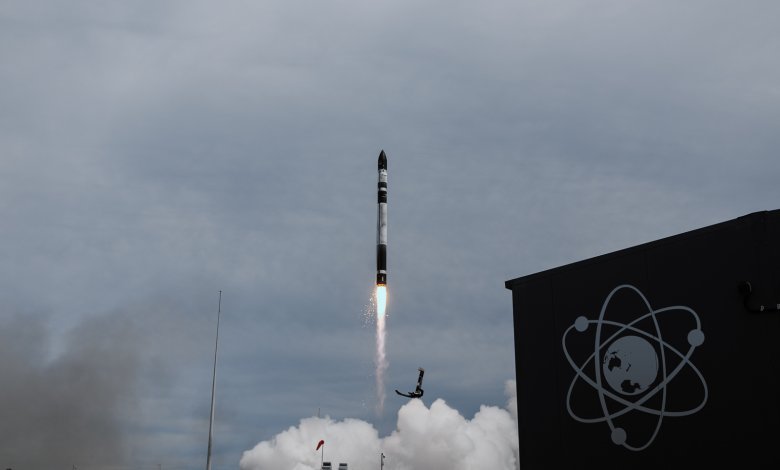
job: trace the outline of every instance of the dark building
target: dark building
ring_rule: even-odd
[[[568,265],[507,281],[505,286],[512,291],[521,469],[526,470],[579,468],[612,469],[697,469],[712,466],[731,468],[780,468],[780,210],[761,212]]]

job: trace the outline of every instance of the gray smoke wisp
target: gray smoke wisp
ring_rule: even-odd
[[[467,419],[441,399],[435,399],[429,408],[419,399],[411,400],[399,409],[396,430],[386,437],[380,438],[376,429],[365,421],[354,419],[335,421],[329,418],[310,417],[301,420],[299,424],[288,429],[244,452],[240,462],[240,470],[315,470],[320,468],[321,454],[314,449],[320,439],[325,441],[324,461],[332,461],[334,469],[341,462],[347,462],[352,469],[378,468],[381,454],[386,456],[384,467],[389,470],[436,469],[467,470],[518,470],[518,443],[515,380],[508,380],[505,389],[508,399],[506,408],[483,405],[471,419]]]
[[[41,315],[24,314],[0,319],[0,401],[2,408],[0,419],[0,467],[24,469],[67,468],[77,464],[83,468],[122,462],[126,456],[121,424],[123,417],[134,411],[134,389],[139,369],[135,330],[130,322],[113,316],[92,317],[83,321],[63,337],[63,343],[54,352],[53,338],[46,326],[48,320]]]

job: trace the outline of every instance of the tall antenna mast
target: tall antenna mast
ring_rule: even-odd
[[[219,331],[219,324],[221,313],[221,298],[222,290],[219,291],[218,312],[216,334],[214,359],[212,383],[210,416],[208,438],[208,445],[206,470],[211,470],[212,441],[215,406],[215,384],[216,380],[217,358]]]

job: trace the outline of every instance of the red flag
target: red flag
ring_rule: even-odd
[[[320,440],[315,450],[319,450],[321,446],[323,446],[325,442],[324,440]]]

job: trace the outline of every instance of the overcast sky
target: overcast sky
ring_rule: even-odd
[[[218,291],[223,292],[214,454],[214,468],[236,468],[243,452],[314,415],[365,420],[383,437],[395,430],[398,409],[407,402],[391,390],[413,390],[418,367],[426,367],[424,404],[440,399],[469,419],[484,405],[505,406],[505,381],[515,379],[511,300],[503,281],[759,211],[780,208],[780,3],[773,1],[660,0],[316,1],[3,0],[0,4],[0,451],[0,465],[17,468],[87,468],[93,463],[194,469],[205,464]],[[374,325],[367,313],[375,276],[376,158],[383,148],[389,158],[389,277],[387,402],[383,414],[375,412]]]

